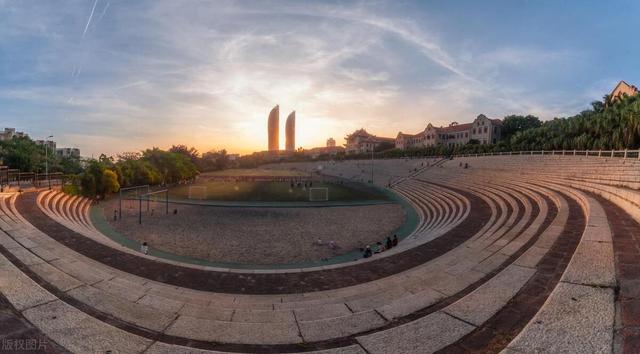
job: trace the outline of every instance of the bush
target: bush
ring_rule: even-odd
[[[109,194],[114,193],[119,191],[120,187],[116,173],[108,169],[104,169],[102,177],[102,184],[101,189],[104,194]]]

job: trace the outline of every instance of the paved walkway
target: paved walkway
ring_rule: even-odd
[[[617,300],[620,314],[618,333],[622,353],[635,354],[640,353],[640,224],[632,218],[624,210],[613,203],[599,196],[595,196],[604,209],[608,220],[616,220],[610,224],[613,232],[613,244],[615,257],[616,277],[618,281],[619,292]]]
[[[0,292],[0,352],[13,353],[11,352],[24,353],[69,353],[66,350],[50,340],[39,330],[26,320]]]

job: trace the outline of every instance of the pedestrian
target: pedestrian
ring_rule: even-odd
[[[141,246],[140,251],[146,255],[148,255],[149,248],[147,242],[143,242]]]
[[[369,246],[368,244],[365,248],[363,255],[364,258],[368,258],[372,256],[372,252],[370,244]]]
[[[398,240],[397,235],[394,234],[394,236],[392,242],[392,247],[396,247],[398,244]]]
[[[389,249],[393,247],[392,241],[390,237],[387,237],[386,240],[386,249]]]

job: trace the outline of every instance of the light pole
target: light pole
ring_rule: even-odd
[[[50,183],[49,175],[48,170],[48,139],[50,139],[54,137],[51,135],[47,137],[44,142],[45,146],[45,172],[48,182],[49,186],[49,190],[51,188]]]
[[[371,184],[373,184],[374,166],[374,150],[373,145],[372,143],[371,158]]]

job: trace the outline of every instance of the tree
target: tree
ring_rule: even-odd
[[[58,162],[59,162],[57,166],[52,169],[52,171],[57,171],[58,169],[65,174],[80,174],[83,170],[81,163],[80,158],[75,156],[68,156],[66,157],[61,157]]]
[[[87,162],[87,166],[81,177],[81,190],[82,194],[88,197],[94,197],[100,195],[100,186],[102,179],[104,167],[98,160],[92,159]]]
[[[599,113],[603,112],[605,108],[605,104],[601,101],[595,100],[597,101],[592,101],[591,104],[593,111]]]
[[[189,158],[182,154],[165,151],[154,147],[155,148],[143,151],[141,160],[149,162],[159,173],[162,179],[162,183],[175,183],[181,181],[190,179],[196,176],[198,172],[194,163]]]
[[[176,153],[183,155],[190,159],[194,164],[196,164],[200,157],[200,155],[197,149],[193,148],[194,147],[189,148],[185,145],[173,145],[169,150],[169,152]]]
[[[502,127],[501,139],[510,139],[510,137],[518,132],[540,127],[542,123],[539,118],[531,115],[524,116],[518,115],[511,115],[504,117]]]
[[[118,178],[116,174],[113,170],[106,168],[104,159],[103,161],[92,159],[87,162],[87,167],[80,178],[81,193],[86,196],[91,197],[101,197],[116,192],[120,189],[120,185],[118,182]]]
[[[202,171],[213,171],[225,169],[229,164],[229,159],[225,149],[218,151],[212,150],[203,154],[198,163],[198,168]]]
[[[624,96],[617,99],[612,103],[606,105],[592,104],[592,109],[583,111],[574,116],[566,118],[557,118],[543,123],[540,127],[518,132],[511,137],[510,143],[513,150],[531,150],[546,149],[568,150],[627,149],[635,149],[640,147],[640,95]]]
[[[123,152],[125,153],[118,154],[117,157],[117,161],[124,161],[133,160],[137,160],[141,158],[141,153],[137,152]]]
[[[0,141],[0,158],[3,164],[11,168],[18,169],[22,171],[33,171],[37,172],[44,171],[45,159],[45,151],[44,147],[35,143],[34,141],[27,137],[14,137],[10,140]]]

